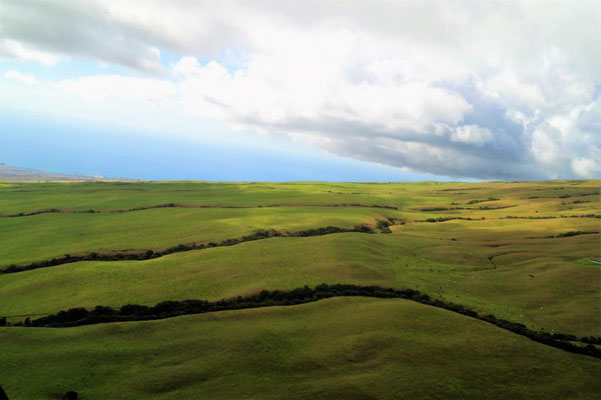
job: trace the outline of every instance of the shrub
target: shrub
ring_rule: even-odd
[[[400,290],[375,286],[362,286],[343,284],[324,284],[312,288],[305,286],[287,291],[265,290],[250,296],[239,296],[214,302],[199,300],[167,301],[159,303],[152,307],[132,304],[125,305],[118,310],[103,306],[97,306],[91,311],[81,308],[74,308],[31,321],[26,318],[24,326],[64,327],[114,321],[128,321],[157,319],[186,314],[203,313],[213,311],[283,305],[294,305],[334,296],[364,296],[386,298],[403,298],[445,309],[487,322],[542,343],[568,351],[601,358],[601,350],[597,349],[593,344],[601,344],[601,338],[593,337],[580,339],[582,343],[589,343],[584,347],[570,343],[577,338],[573,335],[532,331],[523,324],[498,318],[490,314],[482,316],[470,308],[465,306],[432,298],[426,294],[408,288]]]

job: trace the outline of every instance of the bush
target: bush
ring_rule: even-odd
[[[343,284],[324,284],[312,288],[305,286],[287,291],[265,290],[250,296],[239,296],[214,302],[200,300],[166,301],[151,307],[142,305],[128,304],[117,310],[104,306],[96,306],[91,312],[83,308],[74,308],[31,321],[27,318],[23,325],[38,327],[64,327],[91,324],[102,322],[148,320],[164,318],[186,314],[204,313],[213,311],[300,304],[334,296],[360,296],[386,298],[403,298],[441,308],[484,321],[542,343],[568,351],[601,358],[601,350],[597,349],[593,344],[601,344],[601,338],[593,337],[580,339],[582,343],[589,343],[584,347],[570,343],[577,338],[573,335],[532,331],[523,324],[498,318],[490,314],[482,316],[470,308],[465,306],[432,298],[426,294],[408,288],[400,290],[375,286],[362,286]]]
[[[61,399],[68,400],[78,400],[78,393],[74,391],[67,391],[61,398]]]
[[[393,223],[389,220],[377,220],[376,227],[383,233],[392,233],[391,229],[389,228],[392,224]]]
[[[160,257],[161,256],[174,253],[220,246],[229,246],[241,243],[246,241],[257,240],[281,236],[291,236],[300,237],[317,236],[334,233],[351,232],[374,233],[373,229],[368,226],[364,225],[356,225],[354,229],[347,229],[331,226],[305,230],[294,233],[283,233],[274,229],[264,229],[255,231],[253,234],[239,238],[231,238],[223,240],[219,243],[211,242],[205,245],[187,244],[182,244],[160,251],[155,251],[150,249],[140,253],[134,253],[125,251],[121,251],[105,254],[100,254],[93,252],[86,255],[74,256],[67,254],[59,258],[35,262],[21,266],[12,264],[0,270],[0,274],[5,273],[11,273],[53,266],[80,261],[95,261],[100,260],[105,261],[126,260],[143,260]],[[383,232],[388,233],[385,229],[384,227]],[[168,204],[164,207],[170,207]]]
[[[375,233],[372,228],[365,224],[358,224],[354,226],[354,230],[355,232],[370,233]]]

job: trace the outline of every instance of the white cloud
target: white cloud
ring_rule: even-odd
[[[414,82],[390,84],[359,82],[354,84],[344,79],[344,70],[340,71],[341,76],[327,69],[333,66],[339,68],[344,62],[336,62],[329,66],[330,60],[316,59],[312,62],[300,63],[275,56],[257,56],[248,62],[245,68],[229,72],[221,65],[213,60],[202,67],[195,58],[184,57],[173,68],[173,72],[182,79],[178,81],[180,100],[192,111],[204,116],[210,116],[219,113],[235,122],[246,122],[251,125],[268,127],[273,124],[293,131],[307,131],[315,133],[320,130],[316,127],[323,121],[328,119],[371,126],[385,131],[390,135],[398,135],[400,130],[412,131],[420,134],[435,130],[436,125],[457,124],[471,107],[460,95],[420,82]],[[290,64],[290,68],[282,68],[282,64]],[[304,124],[296,126],[299,120],[303,120]],[[338,80],[330,79],[327,75],[331,75]]]
[[[493,140],[493,135],[489,129],[480,127],[475,125],[464,125],[456,128],[451,135],[451,141],[465,143],[469,144],[473,144],[477,146],[481,146],[484,144]]]
[[[99,75],[79,78],[70,80],[66,80],[52,83],[53,86],[68,93],[92,100],[115,99],[149,101],[159,101],[166,100],[174,95],[174,85],[168,81],[150,78],[129,77],[118,75]]]
[[[21,42],[9,39],[2,39],[0,42],[0,56],[12,57],[27,61],[33,61],[48,66],[55,66],[63,57],[59,55],[34,48]]]
[[[157,46],[149,41],[154,34],[140,30],[130,21],[121,21],[108,11],[102,1],[86,0],[65,0],[54,2],[41,2],[37,0],[2,0],[2,23],[0,23],[0,55],[21,60],[37,62],[50,67],[67,58],[81,58],[125,66],[145,71],[161,72],[160,52]]]
[[[507,105],[520,109],[525,109],[529,111],[534,111],[545,105],[546,99],[540,87],[535,83],[527,83],[520,81],[513,71],[506,70],[500,72],[488,79],[481,85],[480,89],[484,92]]]
[[[54,86],[79,96],[96,99],[115,98],[159,102],[192,115],[226,121],[236,127],[249,128],[307,141],[337,154],[425,172],[483,178],[549,178],[579,175],[601,176],[591,164],[599,165],[601,62],[598,35],[600,4],[596,1],[538,3],[527,0],[498,2],[425,0],[387,1],[324,1],[286,2],[270,0],[216,2],[212,1],[105,0],[73,1],[40,4],[25,0],[7,0],[6,21],[0,28],[3,40],[54,57],[90,58],[104,63],[124,65],[141,72],[162,74],[159,78],[98,75],[60,82]],[[178,57],[166,70],[161,65],[161,52]],[[25,60],[23,51],[9,53]]]
[[[544,126],[536,129],[533,134],[531,149],[536,160],[543,164],[547,164],[547,167],[552,167],[552,163],[557,163],[561,155],[562,149],[560,145],[560,132],[556,129],[548,126]]]
[[[16,70],[9,70],[2,75],[6,79],[11,79],[19,81],[26,84],[31,85],[39,84],[39,82],[35,76],[33,74],[29,73],[22,73]]]
[[[574,173],[580,177],[586,178],[590,178],[595,172],[601,172],[601,166],[598,161],[596,163],[594,160],[586,158],[577,158],[572,161],[571,165]]]

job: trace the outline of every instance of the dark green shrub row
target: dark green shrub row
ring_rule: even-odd
[[[452,191],[462,191],[475,190],[479,190],[483,189],[478,187],[474,187],[472,188],[452,188],[442,189],[441,191],[445,192]]]
[[[501,206],[497,207],[485,206],[480,206],[477,208],[455,207],[435,207],[418,209],[420,210],[418,211],[427,212],[443,211],[464,210],[494,210],[507,208],[514,207],[512,206]]]
[[[509,216],[499,217],[499,219],[547,219],[570,218],[601,218],[601,215],[597,214],[584,214],[582,215],[572,215],[568,216],[564,215],[556,216]]]
[[[569,231],[567,232],[561,233],[557,235],[552,235],[544,237],[547,238],[562,238],[576,236],[580,235],[595,234],[600,233],[596,231]]]
[[[414,222],[428,222],[432,223],[437,222],[443,222],[453,220],[485,220],[485,217],[480,218],[460,217],[439,217],[435,218],[429,218],[425,220],[417,220]]]
[[[132,208],[112,210],[96,210],[92,209],[79,211],[73,210],[53,208],[38,210],[30,212],[23,212],[12,214],[0,215],[0,217],[18,217],[31,216],[48,213],[115,213],[132,212],[160,208],[223,208],[232,209],[245,208],[282,207],[305,206],[334,207],[365,207],[389,209],[398,210],[398,207],[385,205],[353,203],[327,204],[320,205],[320,204],[309,205],[305,204],[274,204],[251,206],[221,205],[208,205],[169,203],[155,205],[134,207]]]
[[[288,291],[273,290],[273,291],[264,290],[257,294],[244,297],[240,296],[213,302],[202,300],[165,301],[152,306],[129,304],[117,309],[104,306],[97,306],[91,310],[83,308],[74,308],[41,318],[26,321],[25,326],[38,327],[68,327],[109,322],[149,320],[160,319],[189,314],[195,314],[227,310],[300,304],[338,296],[358,296],[384,298],[402,298],[441,308],[491,323],[501,328],[529,338],[535,341],[568,351],[601,358],[601,350],[596,348],[592,343],[599,343],[599,338],[586,339],[589,343],[585,346],[572,343],[577,338],[573,335],[533,331],[522,324],[498,318],[491,314],[481,315],[468,307],[432,298],[428,295],[412,289],[394,289],[375,286],[362,286],[342,284],[322,284],[312,288],[306,286]]]
[[[446,211],[457,210],[463,210],[466,208],[462,207],[429,207],[425,208],[419,209],[419,211],[424,212]]]
[[[143,252],[120,251],[100,254],[95,252],[82,255],[74,255],[66,254],[62,257],[56,257],[49,260],[38,261],[23,265],[12,264],[0,270],[0,274],[5,273],[13,273],[82,261],[110,261],[133,260],[146,260],[160,257],[169,254],[194,250],[217,247],[235,245],[243,242],[264,239],[279,236],[301,237],[318,236],[329,234],[347,232],[376,233],[372,228],[364,224],[360,224],[351,229],[340,228],[333,226],[329,226],[289,233],[270,229],[262,229],[257,231],[252,234],[238,238],[230,238],[217,242],[185,244],[180,244],[161,251],[155,251],[150,249]]]
[[[392,232],[390,228],[390,226],[394,224],[393,220],[388,219],[386,220],[377,220],[376,227],[378,229],[383,233],[387,234]]]
[[[569,203],[562,202],[560,205],[577,204],[589,203],[592,201],[586,200],[575,200]]]
[[[142,206],[133,208],[125,209],[120,209],[115,212],[127,212],[140,211],[159,208],[219,208],[250,208],[245,206],[211,205],[187,205],[175,203],[167,203],[163,204],[147,206]]]
[[[16,217],[31,216],[48,213],[58,213],[62,212],[62,210],[55,208],[49,208],[51,209],[46,209],[29,212],[23,213],[25,212],[16,213],[18,214],[13,214],[5,215],[5,217],[10,217],[8,218]]]
[[[347,229],[331,226],[326,226],[328,227],[323,227],[295,232],[296,233],[289,233],[288,236],[299,237],[319,236],[328,234],[337,233],[349,232],[354,230]]]
[[[372,205],[370,206],[374,208],[378,208],[389,209],[398,210],[398,207],[396,206],[377,205]]]
[[[15,214],[3,215],[2,217],[10,218],[15,217],[21,217],[32,216],[49,213],[100,213],[102,212],[97,210],[91,209],[78,211],[74,211],[54,208],[49,208],[51,209],[46,209],[29,212],[23,212]]]
[[[261,205],[255,206],[259,208],[266,207],[266,208],[275,207],[351,207],[374,208],[378,208],[398,210],[398,206],[379,205],[375,204],[353,203],[340,203],[318,204],[308,204],[296,203],[292,204],[280,203],[273,204]]]
[[[585,343],[601,345],[601,337],[590,336],[588,337],[584,337],[579,340],[581,342]],[[571,339],[566,339],[569,340],[573,340]]]
[[[277,204],[273,204],[253,206],[217,205],[189,205],[174,203],[167,203],[157,205],[134,207],[134,208],[111,210],[104,210],[106,211],[92,209],[80,211],[72,210],[64,210],[56,208],[52,208],[28,212],[22,212],[14,214],[0,215],[0,217],[18,217],[31,216],[48,213],[117,213],[141,211],[146,210],[160,208],[225,208],[229,209],[248,208],[279,207],[308,206],[310,205]],[[317,204],[312,206],[331,207],[363,207],[378,208],[398,210],[398,207],[394,206],[380,205],[373,204],[373,205],[357,203],[342,203],[340,204],[327,204],[321,205]]]
[[[566,194],[558,196],[558,198],[562,198],[579,197],[596,195],[600,195],[601,193],[599,192],[588,192],[586,193],[580,193]]]
[[[157,208],[164,208],[183,207],[179,204],[171,203],[165,203],[167,204],[162,204],[151,206],[143,206],[126,209],[120,209],[116,211],[118,212],[122,212],[139,211]]]
[[[475,204],[483,202],[493,201],[497,201],[501,199],[498,198],[490,197],[486,199],[476,199],[468,201],[467,204]]]

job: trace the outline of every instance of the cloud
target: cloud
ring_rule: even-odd
[[[157,79],[149,78],[129,77],[114,74],[116,75],[107,75],[91,76],[68,80],[54,82],[53,86],[68,93],[76,95],[86,99],[96,100],[111,99],[150,101],[160,101],[168,99],[174,95],[174,86],[171,82]]]
[[[591,159],[585,158],[577,158],[572,161],[572,168],[574,172],[580,177],[589,178],[593,175],[594,172],[600,172],[599,164]]]
[[[33,61],[48,66],[54,66],[64,57],[28,46],[18,41],[7,39],[2,39],[0,42],[0,56],[4,56],[29,61]]]
[[[16,80],[29,85],[35,85],[39,84],[39,82],[35,76],[33,74],[29,73],[22,73],[16,70],[10,70],[6,72],[5,72],[3,76],[6,79],[11,79]]]
[[[493,136],[490,130],[486,128],[482,128],[478,126],[474,125],[464,125],[458,127],[452,132],[451,137],[451,141],[456,142],[461,142],[469,144],[473,144],[480,147],[484,144],[493,140]]]
[[[135,73],[161,73],[160,78],[115,76],[92,76],[61,82],[54,86],[86,98],[104,99],[111,98],[161,102],[191,115],[228,121],[235,128],[256,130],[311,143],[335,154],[413,170],[452,176],[503,179],[531,179],[582,176],[601,177],[601,75],[598,33],[600,3],[593,1],[538,3],[529,1],[485,2],[476,1],[452,2],[434,0],[357,2],[323,1],[287,2],[271,0],[214,2],[182,0],[174,1],[137,0],[69,1],[54,3],[6,0],[0,34],[10,45],[59,57],[86,58],[130,67]],[[166,67],[161,64],[161,51],[176,60]],[[3,52],[26,60],[24,51]]]
[[[66,0],[55,2],[42,2],[34,0],[4,0],[2,6],[2,22],[0,26],[0,37],[4,38],[0,45],[0,55],[7,56],[29,61],[35,61],[50,66],[67,57],[80,57],[108,63],[121,65],[139,70],[156,72],[161,70],[159,48],[148,41],[149,34],[137,30],[135,25],[115,18],[100,2],[90,1]]]

